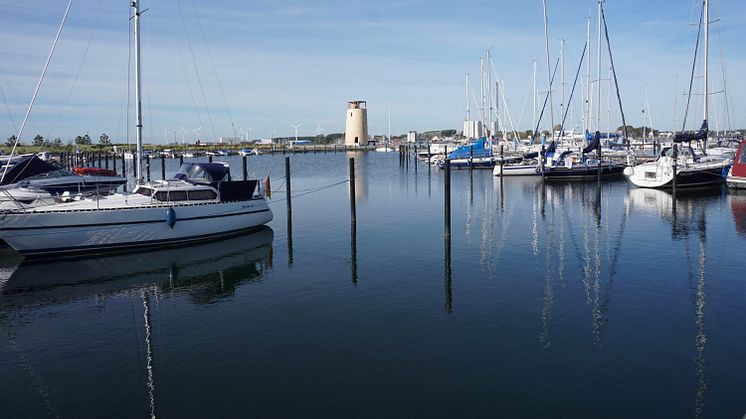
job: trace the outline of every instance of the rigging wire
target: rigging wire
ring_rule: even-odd
[[[213,138],[217,138],[216,132],[213,120],[210,112],[199,71],[196,61],[196,57],[193,50],[190,38],[188,33],[187,28],[182,11],[181,4],[179,0],[177,0],[177,4],[179,9],[179,15],[181,18],[182,24],[184,28],[186,41],[192,58],[192,62],[194,67],[197,80],[199,86],[203,101],[210,125],[212,132]]]
[[[94,35],[97,30],[103,4],[103,0],[100,0],[98,8],[83,53],[75,75],[63,103],[58,112],[56,117],[48,131],[46,137],[49,138],[59,122],[67,106],[78,81],[80,75],[86,60],[92,41]]]
[[[694,57],[692,62],[692,66],[687,97],[686,105],[683,117],[681,132],[683,133],[685,129],[687,117],[689,111],[692,94],[692,89],[695,73],[700,38],[702,31],[702,24],[704,12],[704,4],[703,4],[698,25],[698,29],[695,46]]]
[[[70,11],[73,1],[74,0],[69,0],[68,4],[57,32],[45,64],[41,75],[37,83],[36,87],[15,141],[8,160],[9,162],[15,152],[20,140],[39,91],[43,80],[50,63],[61,33]],[[2,176],[0,176],[0,184],[4,179],[10,165],[6,164],[3,171]]]
[[[223,87],[215,65],[206,35],[201,23],[201,19],[199,17],[198,12],[193,0],[192,1],[192,6],[194,10],[194,13],[197,19],[198,26],[201,32],[207,52],[218,86],[220,94],[227,112],[230,123],[233,131],[234,138],[238,138],[238,136],[232,116],[225,96]]]

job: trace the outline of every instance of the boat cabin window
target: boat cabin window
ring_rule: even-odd
[[[151,197],[152,195],[152,189],[147,187],[139,186],[136,190],[137,193],[146,196]]]
[[[217,193],[212,190],[189,190],[188,193],[188,199],[193,201],[198,200],[213,200],[217,198]]]
[[[173,191],[163,190],[161,191],[157,191],[155,195],[155,199],[162,201],[187,201],[187,192],[182,190],[178,191]]]
[[[741,146],[740,155],[738,162],[740,164],[746,164],[746,146]]]

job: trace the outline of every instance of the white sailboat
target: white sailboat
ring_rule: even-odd
[[[723,156],[700,156],[690,147],[682,143],[702,140],[704,144],[703,149],[707,151],[707,138],[709,133],[708,122],[708,87],[709,7],[708,0],[703,0],[704,50],[704,91],[703,95],[704,105],[703,123],[699,131],[693,134],[677,134],[674,140],[674,148],[664,148],[657,160],[632,167],[625,168],[624,173],[630,182],[639,187],[648,188],[671,188],[675,185],[679,187],[694,187],[723,184],[723,174],[731,160]]]
[[[389,105],[388,114],[388,137],[384,142],[383,146],[376,147],[375,151],[378,152],[393,152],[394,150],[393,148],[389,147],[389,143],[391,138],[391,123],[390,119],[391,113],[390,107]]]
[[[205,240],[252,230],[272,220],[273,216],[257,180],[234,181],[231,177],[229,167],[224,163],[185,163],[174,179],[144,183],[142,177],[142,127],[140,61],[140,12],[137,0],[132,0],[135,35],[135,91],[137,151],[136,156],[137,185],[131,194],[118,194],[26,209],[9,210],[0,216],[0,237],[24,256],[41,256],[104,252],[141,247],[169,245]]]

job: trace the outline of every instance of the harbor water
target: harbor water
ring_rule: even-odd
[[[188,246],[46,262],[25,261],[6,245],[0,247],[0,417],[472,417],[742,417],[746,412],[746,276],[740,263],[746,251],[746,196],[732,195],[726,189],[677,194],[633,188],[624,181],[543,183],[539,177],[501,179],[484,170],[451,172],[451,239],[444,239],[444,172],[395,153],[298,153],[291,156],[292,220],[287,219],[283,154],[248,157],[249,176],[271,179],[273,222],[254,233]],[[355,157],[356,226],[351,228],[348,157]],[[235,178],[242,176],[241,157],[226,157]],[[167,160],[167,176],[176,172],[179,160]],[[160,179],[159,161],[152,161],[151,178]]]

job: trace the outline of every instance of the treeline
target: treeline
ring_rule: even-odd
[[[75,138],[68,141],[65,145],[59,136],[51,140],[44,137],[38,134],[31,140],[30,144],[26,144],[22,142],[17,143],[20,146],[28,145],[36,147],[59,148],[75,144],[76,145],[92,145],[93,141],[88,133],[76,136]],[[105,132],[99,136],[98,144],[102,146],[108,146],[112,145],[110,138]],[[10,135],[5,142],[6,146],[12,147],[16,143],[17,137],[16,135]]]

